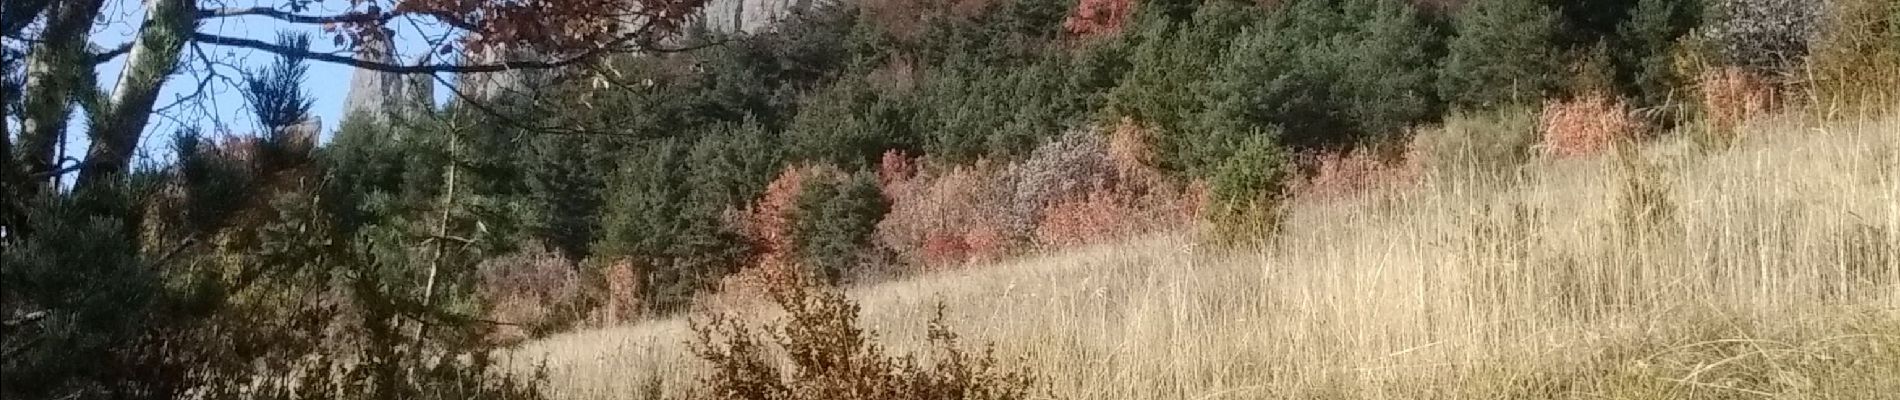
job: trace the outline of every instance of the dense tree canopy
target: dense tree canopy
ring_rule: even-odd
[[[1167,229],[1200,229],[1202,220],[1233,244],[1275,231],[1284,201],[1328,173],[1343,156],[1416,148],[1412,133],[1450,118],[1508,111],[1510,142],[1480,150],[1527,158],[1537,114],[1524,108],[1590,94],[1632,125],[1665,125],[1667,113],[1632,113],[1622,104],[1685,110],[1704,76],[1740,77],[1787,68],[1788,55],[1807,54],[1805,36],[1831,38],[1823,60],[1863,60],[1890,54],[1893,47],[1857,39],[1890,37],[1900,20],[1866,4],[1834,23],[1856,29],[1813,34],[1807,19],[1823,9],[1757,1],[1402,0],[1158,1],[820,1],[751,32],[714,31],[693,26],[700,0],[350,1],[349,13],[310,15],[302,1],[272,7],[226,8],[214,2],[147,0],[136,40],[121,48],[89,48],[103,0],[19,0],[0,4],[0,393],[8,398],[287,397],[318,392],[340,398],[538,398],[533,376],[512,376],[486,356],[521,336],[624,322],[726,301],[807,274],[828,282],[858,281]],[[309,62],[412,75],[471,74],[538,67],[558,78],[499,96],[463,96],[383,118],[350,116],[325,140],[308,121],[312,99],[302,89]],[[258,123],[248,135],[173,134],[171,158],[135,160],[132,149],[146,134],[159,88],[217,45],[263,50],[272,63],[233,78]],[[271,41],[227,37],[209,29],[211,20],[267,18],[309,28]],[[357,58],[349,51],[377,41],[409,41],[395,63]],[[438,23],[452,33],[434,38],[389,37],[391,23]],[[1885,82],[1849,66],[1821,63],[1829,83]],[[103,93],[93,66],[124,57],[128,69]],[[91,148],[70,158],[58,148],[83,132]],[[251,380],[296,371],[350,379]],[[1786,7],[1809,14],[1773,19],[1761,11]]]

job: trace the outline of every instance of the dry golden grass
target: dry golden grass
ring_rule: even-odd
[[[1297,202],[1284,235],[1260,250],[1216,254],[1196,248],[1188,235],[1167,235],[855,289],[867,325],[898,352],[919,348],[935,302],[949,304],[951,325],[971,343],[994,342],[1005,361],[1023,363],[1043,373],[1048,392],[1065,399],[1760,399],[1900,399],[1900,149],[1900,120],[1822,123],[1789,120],[1757,121],[1733,147],[1711,153],[1673,135],[1641,149],[1461,174],[1424,174],[1452,178],[1325,202]],[[557,399],[638,398],[650,382],[669,393],[692,387],[699,362],[688,355],[686,321],[668,320],[566,335],[531,343],[516,354],[522,360],[546,359]],[[1437,160],[1436,168],[1456,168],[1478,160]]]

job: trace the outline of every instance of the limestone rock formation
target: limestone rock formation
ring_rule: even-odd
[[[384,120],[392,116],[411,115],[432,109],[434,82],[430,76],[423,74],[400,74],[359,68],[354,71],[343,107],[345,118],[357,117]],[[381,37],[368,36],[358,48],[356,58],[363,61],[382,63],[398,63],[387,36]],[[426,62],[429,55],[425,53],[417,63]]]
[[[813,7],[815,1],[841,1],[837,0],[709,0],[699,12],[698,21],[707,32],[722,34],[755,33],[769,28],[774,24],[795,12]],[[459,92],[474,98],[489,99],[507,96],[530,96],[534,94],[532,89],[553,83],[558,79],[559,71],[519,70],[501,72],[461,74],[456,79]],[[526,52],[505,50],[477,55],[465,55],[469,64],[495,64],[504,60],[517,61],[535,60],[539,56]]]
[[[810,9],[814,0],[709,0],[701,11],[701,20],[712,33],[753,33],[767,28],[777,21],[797,10]]]

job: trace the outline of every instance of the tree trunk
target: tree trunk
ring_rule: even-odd
[[[148,122],[163,83],[175,70],[181,52],[194,30],[193,5],[190,0],[145,0],[146,18],[109,101],[105,106],[106,114],[90,131],[91,141],[86,158],[87,166],[81,170],[76,188],[81,189],[112,181],[127,170],[133,152]]]
[[[63,141],[67,124],[71,115],[74,93],[79,90],[94,90],[89,87],[80,87],[93,72],[86,50],[92,21],[99,13],[104,0],[65,0],[48,6],[46,25],[39,42],[30,50],[22,103],[19,147],[6,156],[13,157],[14,170],[9,173],[25,176],[57,169],[55,153]],[[44,182],[33,184],[23,183],[22,190],[29,193],[38,191],[49,185]]]

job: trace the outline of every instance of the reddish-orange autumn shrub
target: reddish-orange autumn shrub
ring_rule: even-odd
[[[1612,96],[1600,93],[1591,93],[1569,100],[1548,102],[1541,113],[1539,126],[1543,137],[1543,149],[1548,154],[1560,157],[1568,157],[1595,154],[1607,149],[1617,141],[1633,138],[1645,129],[1645,125],[1624,102]]]
[[[901,259],[916,265],[927,265],[964,262],[979,258],[999,257],[1008,252],[1013,239],[1008,236],[1007,212],[1011,197],[1002,181],[1000,169],[980,160],[976,165],[951,167],[948,171],[921,174],[910,179],[887,181],[886,194],[891,201],[890,211],[878,225],[875,235],[876,241]]]
[[[1046,248],[1070,247],[1097,243],[1111,239],[1122,237],[1133,232],[1137,227],[1137,217],[1141,212],[1128,202],[1111,193],[1097,190],[1084,197],[1060,202],[1047,207],[1036,227],[1035,238],[1037,244]]]
[[[771,182],[753,205],[739,212],[739,219],[733,222],[737,231],[752,242],[758,252],[761,265],[790,260],[788,253],[793,250],[793,239],[790,232],[794,210],[797,206],[798,197],[808,183],[842,176],[842,171],[827,165],[812,166],[792,166],[785,169]]]
[[[940,265],[961,263],[968,260],[969,246],[962,235],[951,233],[945,230],[933,230],[925,233],[917,253],[921,261],[927,265]]]
[[[1133,234],[1181,227],[1196,217],[1204,201],[1204,187],[1185,187],[1172,183],[1150,163],[1153,158],[1147,132],[1127,120],[1106,131],[1073,131],[1037,147],[1027,158],[1001,168],[982,161],[970,166],[919,168],[916,162],[897,153],[886,153],[877,169],[886,195],[891,201],[891,210],[878,225],[876,241],[901,260],[928,267],[997,260],[1015,253],[1028,243],[1050,248],[1096,243]]]
[[[596,310],[595,322],[604,325],[630,321],[637,318],[643,313],[642,289],[644,288],[642,270],[631,261],[623,260],[609,264],[605,275],[607,290],[604,307]]]
[[[732,223],[737,231],[752,243],[757,253],[754,264],[743,266],[740,271],[722,278],[714,300],[724,304],[737,304],[758,301],[772,287],[790,282],[790,277],[798,271],[792,228],[799,196],[808,184],[842,177],[844,172],[828,165],[788,166],[771,182],[753,205],[737,212],[738,216]]]
[[[1303,162],[1312,168],[1312,174],[1294,183],[1292,190],[1298,198],[1328,198],[1348,195],[1376,187],[1409,182],[1416,178],[1417,168],[1408,160],[1389,160],[1372,150],[1363,149],[1356,151],[1335,150],[1321,152],[1305,156]]]
[[[1134,0],[1081,0],[1063,23],[1064,29],[1071,34],[1080,37],[1107,36],[1117,34],[1123,30],[1135,8]]]
[[[1739,67],[1727,67],[1706,72],[1699,78],[1701,89],[1702,105],[1712,129],[1718,132],[1732,132],[1749,119],[1770,112],[1777,106],[1775,92],[1771,83],[1757,75]]]
[[[876,171],[880,186],[888,198],[891,194],[891,188],[895,185],[908,181],[918,172],[913,159],[906,154],[898,150],[889,150],[882,154],[878,167]]]

